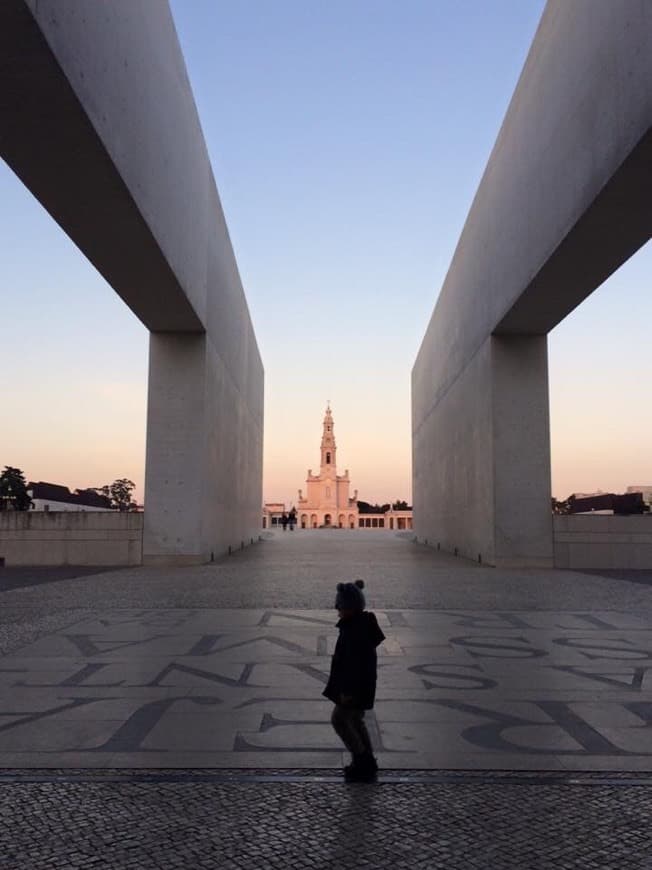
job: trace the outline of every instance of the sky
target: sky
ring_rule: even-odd
[[[348,469],[361,498],[372,502],[411,498],[409,373],[543,8],[542,0],[271,0],[172,0],[172,9],[265,366],[264,500],[293,502],[309,468],[318,468],[322,418],[328,399],[333,407],[339,467]],[[29,478],[84,488],[127,476],[136,482],[138,499],[143,497],[148,332],[4,164],[0,163],[0,293],[2,334],[0,463],[21,467]],[[561,498],[575,491],[622,490],[629,484],[652,483],[652,404],[649,400],[652,247],[648,244],[556,328],[550,336],[550,391],[553,493]]]

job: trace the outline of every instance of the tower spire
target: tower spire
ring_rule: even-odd
[[[321,446],[321,466],[322,472],[326,471],[336,474],[336,444],[334,434],[334,425],[330,403],[328,399],[323,424],[323,432]]]

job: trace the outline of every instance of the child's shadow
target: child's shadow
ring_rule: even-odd
[[[344,785],[336,812],[334,831],[334,846],[332,860],[332,867],[351,866],[352,857],[363,860],[378,852],[378,832],[374,830],[376,821],[383,816],[378,808],[382,793],[382,787],[375,783],[350,783]]]

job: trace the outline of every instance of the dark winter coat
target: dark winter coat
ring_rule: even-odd
[[[339,634],[331,664],[330,676],[323,695],[335,703],[340,703],[340,695],[352,696],[351,705],[363,709],[371,709],[374,705],[377,677],[377,659],[376,648],[385,638],[374,613],[365,611],[346,619],[341,619],[337,624]]]

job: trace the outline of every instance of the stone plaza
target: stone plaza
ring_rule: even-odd
[[[124,570],[18,589],[4,593],[8,613],[15,601],[39,600],[38,610],[50,596],[69,593],[76,600],[62,611],[61,625],[8,649],[0,666],[0,762],[5,767],[323,768],[337,770],[345,759],[329,723],[329,703],[321,697],[337,632],[332,602],[336,580],[362,575],[387,639],[380,649],[379,694],[370,724],[382,768],[441,769],[652,770],[652,745],[648,737],[652,714],[652,589],[644,585],[566,572],[516,570],[501,573],[415,545],[409,536],[345,532],[269,533],[259,544],[216,565],[187,568],[183,575],[169,569]],[[520,596],[510,594],[514,584],[522,584]]]
[[[416,544],[408,533],[306,530],[303,534],[267,533],[259,543],[211,565],[180,569],[148,567],[84,574],[80,570],[6,569],[0,574],[3,626],[0,668],[0,762],[3,767],[4,813],[27,838],[39,818],[57,817],[54,796],[72,809],[82,800],[102,805],[99,839],[115,867],[210,866],[243,867],[286,866],[278,856],[287,846],[297,867],[362,866],[518,867],[519,849],[535,848],[529,867],[618,866],[595,862],[597,853],[623,858],[627,836],[648,851],[651,842],[641,821],[652,777],[652,744],[648,736],[652,712],[652,577],[642,572],[614,577],[535,569],[495,570]],[[370,608],[376,611],[387,638],[380,651],[378,699],[368,722],[382,770],[378,786],[344,786],[341,774],[344,754],[329,725],[330,704],[321,696],[336,635],[333,599],[336,581],[363,576]],[[347,831],[342,801],[369,824],[386,830],[373,839],[357,834],[348,858],[333,831],[322,836],[303,812],[305,806]],[[40,831],[32,860],[1,866],[63,866],[71,847]],[[172,801],[177,825],[206,825],[205,835],[181,848],[168,838],[165,808]],[[122,854],[129,840],[127,806],[140,818],[148,806],[151,829]],[[454,826],[454,814],[476,833],[432,836],[422,823]],[[559,808],[585,836],[559,840],[555,833]],[[509,833],[523,804],[534,841]],[[80,867],[95,847],[75,833]],[[415,826],[412,858],[396,826]],[[596,806],[603,816],[598,841],[588,836]],[[491,861],[479,846],[482,838],[496,850]],[[211,819],[202,821],[201,803],[212,802]],[[246,823],[261,830],[242,839]],[[27,839],[18,839],[16,855],[27,849]],[[495,813],[503,820],[492,834]]]

